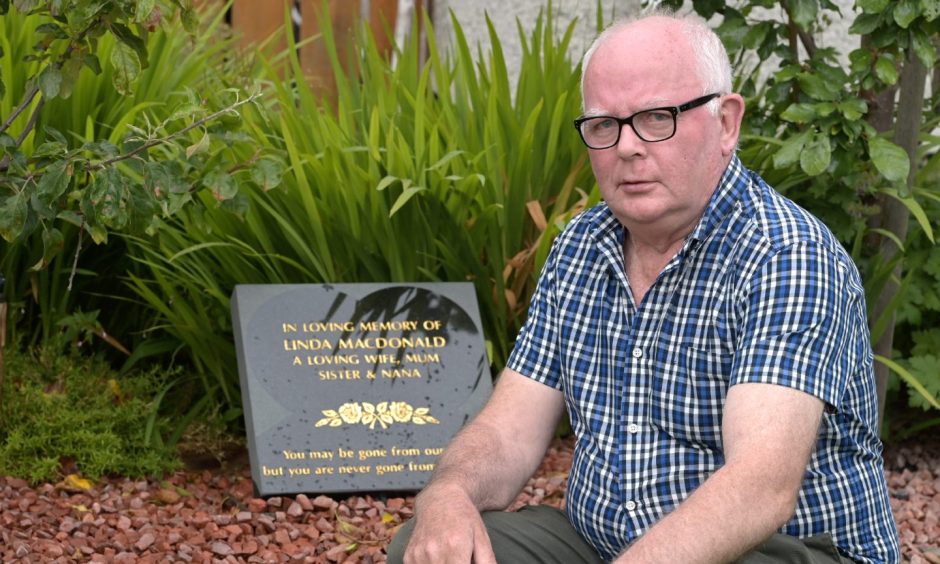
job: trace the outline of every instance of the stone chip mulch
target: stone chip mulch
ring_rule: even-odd
[[[0,476],[0,562],[251,562],[376,563],[385,561],[385,546],[402,522],[412,516],[413,496],[356,495],[343,498],[301,495],[255,499],[247,465],[242,463],[212,470],[178,472],[162,480],[137,481],[113,478],[100,481],[85,492],[68,482],[31,487],[23,480]],[[892,506],[899,525],[905,561],[914,564],[940,564],[940,440],[928,445],[902,445],[888,449],[886,459]],[[573,442],[569,440],[555,440],[538,470],[513,505],[517,508],[528,503],[562,504]]]

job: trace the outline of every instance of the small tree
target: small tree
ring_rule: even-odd
[[[186,31],[192,43],[219,41],[220,15],[203,26],[190,0],[13,0],[0,0],[0,14],[21,38],[31,39],[31,44],[13,43],[13,53],[0,53],[3,58],[12,58],[16,72],[0,73],[0,217],[0,234],[11,249],[25,250],[32,272],[45,270],[67,246],[75,247],[67,293],[87,240],[99,246],[108,242],[109,234],[153,235],[162,221],[190,204],[217,205],[241,213],[247,201],[238,195],[239,176],[267,187],[277,185],[281,167],[276,159],[256,152],[249,140],[238,135],[239,112],[260,95],[248,84],[227,83],[219,69],[206,68],[199,80],[204,91],[180,90],[165,100],[149,101],[133,108],[120,124],[123,134],[105,128],[95,129],[93,121],[84,133],[73,124],[68,130],[47,115],[54,102],[73,97],[83,75],[111,76],[107,84],[94,83],[94,91],[80,94],[99,97],[102,86],[125,98],[133,97],[137,81],[149,64],[148,43],[158,34]],[[22,271],[9,278],[22,279]],[[15,268],[5,260],[5,269]]]
[[[849,248],[865,279],[876,366],[880,410],[883,415],[889,371],[899,374],[913,392],[912,404],[940,408],[940,360],[928,352],[931,344],[940,345],[940,331],[916,332],[917,324],[940,315],[940,271],[924,258],[939,258],[933,233],[940,217],[938,175],[937,137],[930,135],[938,121],[931,111],[924,120],[926,75],[940,73],[935,46],[940,28],[940,2],[933,0],[862,0],[850,32],[860,36],[860,47],[849,54],[847,69],[835,49],[819,47],[815,37],[833,17],[838,17],[838,7],[828,0],[750,1],[734,7],[709,0],[695,0],[694,9],[704,16],[723,15],[719,30],[742,76],[740,88],[749,99],[749,116],[742,139],[742,158],[775,186],[822,217]],[[780,61],[768,77],[769,62]]]

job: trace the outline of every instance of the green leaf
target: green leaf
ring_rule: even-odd
[[[878,171],[888,180],[893,183],[906,181],[910,168],[910,162],[906,151],[897,145],[880,137],[875,137],[869,140],[869,154],[873,163]]]
[[[64,236],[57,228],[49,228],[42,231],[43,254],[41,259],[29,269],[37,272],[48,266],[53,258],[63,250],[64,246]]]
[[[390,218],[416,194],[427,189],[421,186],[410,186],[403,191],[396,200],[389,213]]]
[[[940,409],[940,401],[921,383],[919,379],[912,375],[909,371],[899,364],[887,358],[880,355],[875,355],[875,359],[885,365],[899,376],[908,386],[912,388],[930,405],[936,409]]]
[[[49,65],[42,70],[38,78],[38,83],[45,99],[52,99],[58,96],[62,79],[61,71],[56,67]]]
[[[208,132],[205,132],[201,139],[197,142],[187,147],[185,151],[187,159],[191,158],[194,155],[204,153],[209,150],[210,142],[210,137]]]
[[[934,243],[934,239],[933,230],[929,219],[923,207],[911,196],[905,196],[903,197],[894,190],[886,189],[884,192],[901,202],[915,218],[932,244]]]
[[[234,197],[238,192],[238,186],[233,177],[224,170],[216,169],[209,172],[203,179],[203,185],[211,191],[213,196],[219,203]]]
[[[924,15],[928,22],[931,22],[939,17],[940,17],[940,0],[921,0],[921,5]]]
[[[64,143],[55,141],[53,142],[45,142],[34,150],[31,156],[32,159],[37,159],[51,157],[61,157],[67,150],[67,145]]]
[[[878,13],[864,13],[857,17],[850,27],[849,32],[850,34],[861,35],[866,35],[870,34],[880,26],[884,17],[883,13],[879,11]]]
[[[137,0],[137,4],[135,14],[135,21],[139,23],[147,21],[155,5],[155,0]]]
[[[37,186],[36,193],[41,203],[48,207],[53,207],[55,201],[64,194],[68,187],[71,175],[67,174],[67,166],[68,162],[63,160],[55,163],[47,168],[45,172],[40,179]]]
[[[808,95],[816,100],[827,101],[835,100],[837,96],[837,90],[834,90],[833,85],[817,75],[806,73],[801,73],[798,78],[801,89]]]
[[[919,14],[919,7],[916,0],[900,0],[895,7],[893,11],[893,17],[896,23],[902,28],[907,29],[914,20],[916,20]]]
[[[131,85],[138,75],[141,69],[139,60],[136,52],[125,44],[121,43],[116,43],[111,54],[111,63],[114,68],[113,84],[116,90],[123,95],[131,95]]]
[[[926,68],[932,68],[937,58],[937,53],[934,45],[929,36],[920,29],[913,29],[911,32],[911,41],[914,52]]]
[[[284,165],[280,160],[269,157],[266,157],[259,160],[251,170],[251,176],[254,182],[265,191],[275,188],[280,184],[284,173]]]
[[[773,159],[774,167],[778,169],[783,169],[797,162],[805,145],[813,132],[807,131],[794,136],[787,139],[774,155]]]
[[[100,75],[102,70],[99,58],[94,54],[84,54],[82,63],[87,67],[96,75]]]
[[[858,0],[857,5],[863,12],[870,13],[881,13],[888,5],[891,0]]]
[[[800,27],[805,30],[809,30],[816,19],[818,11],[818,4],[816,0],[792,0],[788,3],[790,11],[790,15],[793,21]]]
[[[826,171],[831,161],[831,149],[829,137],[824,133],[818,133],[813,136],[812,141],[804,147],[800,155],[800,165],[803,171],[812,176],[816,176]]]
[[[779,116],[783,119],[795,123],[804,124],[813,121],[816,117],[816,112],[813,104],[803,103],[793,103]]]
[[[744,38],[744,46],[749,49],[754,50],[758,48],[763,42],[773,26],[768,22],[760,22],[760,23],[750,28]]]
[[[898,80],[898,69],[894,59],[889,53],[882,53],[879,57],[875,64],[875,73],[879,80],[880,80],[887,85],[894,85]]]
[[[147,51],[146,45],[142,39],[136,35],[126,26],[119,23],[111,23],[110,28],[119,41],[119,44],[122,44],[130,48],[136,53],[140,67],[145,68],[148,66]]]
[[[80,74],[83,64],[83,59],[76,56],[70,56],[64,63],[62,69],[62,81],[60,87],[60,97],[64,99],[68,99],[72,93],[76,82]]]
[[[7,242],[12,242],[22,235],[28,214],[28,196],[24,190],[11,196],[7,197],[0,208],[0,234]]]
[[[382,178],[376,187],[376,191],[382,191],[386,189],[386,188],[394,183],[399,180],[397,177],[388,175]]]
[[[838,109],[846,119],[852,121],[860,119],[868,110],[867,104],[864,100],[857,98],[853,98],[840,102],[838,105]]]

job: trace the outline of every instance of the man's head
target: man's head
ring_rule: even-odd
[[[621,119],[655,108],[683,108],[636,116],[631,125],[619,126],[615,120],[589,122],[582,127],[582,133],[607,130],[614,133],[606,139],[614,146],[589,150],[592,164],[603,197],[619,220],[633,231],[643,231],[651,238],[681,238],[694,228],[731,157],[737,142],[744,104],[741,96],[731,93],[731,71],[726,52],[715,34],[701,22],[658,12],[639,19],[616,24],[600,35],[584,57],[582,83],[584,116],[608,116]],[[703,104],[698,99],[711,94],[720,95]]]

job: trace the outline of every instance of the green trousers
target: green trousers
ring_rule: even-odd
[[[563,512],[550,506],[527,506],[515,513],[494,511],[483,513],[483,518],[498,562],[508,564],[542,563],[547,564],[597,564],[605,562],[582,538],[574,529]],[[852,564],[851,560],[840,556],[828,534],[801,539],[776,533],[762,545],[739,560],[735,564]],[[388,548],[388,563],[393,564],[402,563],[405,548],[410,537],[414,522],[410,521],[402,527]]]

